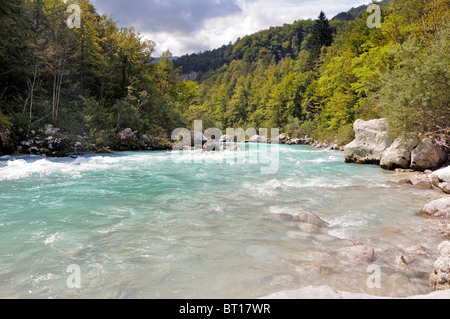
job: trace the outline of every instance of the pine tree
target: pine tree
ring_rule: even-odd
[[[316,63],[319,58],[323,47],[328,47],[332,44],[333,40],[333,32],[331,28],[328,20],[324,12],[321,11],[316,21],[309,41],[308,50],[310,51],[310,55],[308,64],[312,70]]]

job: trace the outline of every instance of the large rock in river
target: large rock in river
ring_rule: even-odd
[[[444,191],[445,193],[450,194],[450,166],[447,167],[439,170],[433,173],[429,176],[430,181],[432,185]]]
[[[392,170],[399,168],[407,169],[410,167],[411,159],[411,154],[417,146],[419,142],[417,139],[411,138],[397,138],[394,142],[389,148],[384,151],[381,158],[380,165],[383,169]]]
[[[428,169],[432,170],[440,168],[447,160],[447,153],[445,148],[440,142],[433,138],[425,138],[413,151],[411,155],[411,168],[418,171],[424,171]]]
[[[445,290],[450,289],[450,241],[445,241],[439,245],[439,257],[435,263],[433,269],[430,279],[431,284],[435,290]]]
[[[344,148],[345,156],[345,161],[348,163],[371,164],[379,164],[383,154],[392,144],[392,140],[389,138],[387,130],[387,123],[386,119],[377,119],[369,121],[357,120],[354,125],[355,136],[355,140],[349,144]]]
[[[370,263],[374,262],[375,258],[375,251],[372,247],[364,245],[357,245],[353,246],[344,248],[339,251],[339,254],[346,259],[351,262],[360,263]]]
[[[429,203],[422,208],[421,213],[422,214],[430,217],[442,219],[450,218],[450,197],[446,197],[434,201],[430,203]]]
[[[306,223],[320,227],[321,226],[325,226],[328,224],[323,220],[316,214],[312,212],[306,211],[307,212],[302,212],[298,215],[295,217],[302,222]]]

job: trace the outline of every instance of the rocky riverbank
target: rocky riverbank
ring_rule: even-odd
[[[450,149],[432,137],[415,137],[392,140],[387,132],[385,119],[367,121],[357,120],[354,126],[356,139],[344,147],[324,144],[311,140],[299,139],[293,140],[283,135],[279,137],[280,143],[285,144],[304,145],[344,151],[346,163],[371,164],[379,165],[384,169],[393,171],[392,181],[388,182],[389,186],[409,188],[430,202],[416,212],[424,216],[424,224],[414,225],[405,224],[403,229],[380,229],[380,234],[384,240],[376,241],[379,246],[375,247],[356,242],[337,251],[335,256],[353,264],[368,265],[372,263],[383,267],[383,284],[388,287],[383,291],[396,290],[402,282],[425,276],[429,279],[430,289],[443,290],[427,295],[416,295],[406,299],[450,299],[450,276],[450,242],[444,241],[439,245],[440,240],[450,240]],[[358,294],[338,291],[328,286],[302,288],[298,290],[277,293],[264,298],[271,299],[374,299],[379,298],[380,291],[374,289],[374,295],[366,294]],[[313,272],[323,273],[328,267],[322,264],[316,263],[312,266]],[[335,270],[342,264],[336,260],[331,267]],[[364,239],[366,243],[375,242],[375,239]],[[310,266],[301,271],[312,271]],[[302,229],[311,229],[307,227],[302,224]],[[341,275],[346,276],[344,268]],[[360,286],[361,291],[368,289]],[[324,284],[319,278],[318,284]],[[318,225],[311,227],[316,230]]]
[[[450,150],[438,140],[432,137],[421,137],[413,135],[409,137],[403,137],[393,140],[389,135],[387,127],[387,122],[384,118],[370,121],[357,120],[354,125],[355,136],[355,140],[344,147],[345,159],[347,163],[367,164],[376,164],[387,170],[404,169],[411,169],[415,171],[437,170],[442,167],[450,165]]]
[[[75,135],[66,133],[50,124],[46,124],[41,130],[26,133],[22,131],[15,132],[5,128],[0,128],[0,155],[20,154],[35,155],[45,155],[49,157],[64,157],[80,155],[84,153],[110,153],[116,151],[141,151],[170,150],[173,144],[166,138],[153,136],[134,131],[129,128],[116,132],[110,131],[105,131]]]

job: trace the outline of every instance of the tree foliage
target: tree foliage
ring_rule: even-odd
[[[277,127],[290,132],[300,131],[322,140],[337,141],[342,144],[350,141],[353,136],[352,124],[359,118],[367,120],[382,117],[388,117],[393,135],[406,134],[412,131],[419,133],[441,131],[448,132],[449,120],[449,100],[448,16],[450,11],[448,2],[439,0],[399,0],[382,2],[382,29],[370,29],[367,25],[368,13],[358,8],[358,14],[347,21],[327,20],[323,11],[316,21],[297,22],[293,25],[270,29],[238,40],[233,49],[232,60],[216,70],[205,75],[200,83],[195,116],[208,115],[208,121],[222,126]],[[280,50],[278,56],[273,48],[279,48],[291,30],[301,30],[299,40],[290,42],[289,52]]]
[[[74,1],[48,0],[1,0],[0,5],[0,79],[2,88],[0,92],[0,111],[12,121],[17,130],[26,135],[30,130],[41,128],[45,123],[52,123],[72,133],[95,134],[101,130],[116,131],[127,127],[149,133],[160,132],[170,133],[172,129],[186,123],[181,113],[188,108],[196,92],[196,87],[193,83],[183,80],[171,61],[164,56],[155,64],[153,56],[155,43],[144,39],[134,28],[119,28],[111,17],[99,14],[94,6],[87,0]],[[81,9],[81,28],[70,29],[67,24],[67,9],[70,4],[78,4]]]

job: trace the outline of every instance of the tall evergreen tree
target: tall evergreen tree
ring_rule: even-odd
[[[324,12],[321,11],[316,21],[310,38],[309,45],[310,57],[308,62],[310,67],[314,67],[316,63],[320,56],[322,48],[331,46],[333,39],[333,32],[331,28],[328,20]]]

